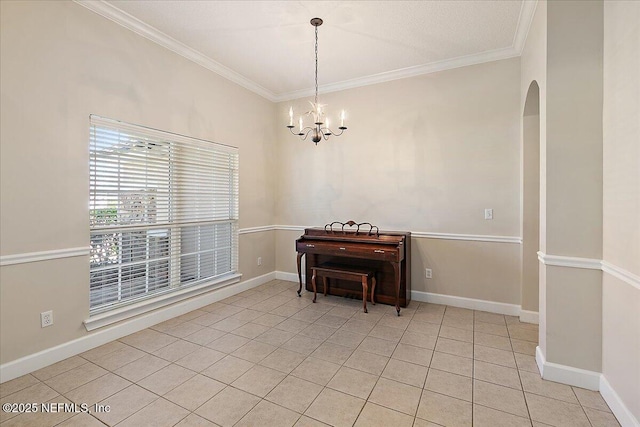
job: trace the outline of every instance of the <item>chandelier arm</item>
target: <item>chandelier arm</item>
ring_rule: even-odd
[[[341,136],[346,128],[347,127],[339,127],[340,133],[333,133],[332,131],[332,135],[335,136]]]
[[[310,127],[306,127],[302,130],[305,131],[306,129],[306,132],[300,132],[294,135],[300,136],[303,141],[306,140],[309,135],[309,134],[315,129]]]
[[[299,132],[294,132],[292,127],[288,127],[291,133],[291,134],[302,137],[301,139],[305,140],[309,133],[310,132],[314,129],[313,128],[306,126],[308,127],[303,128],[303,130]],[[305,132],[302,132],[306,130],[306,134]],[[301,136],[305,135],[304,136],[304,137]]]

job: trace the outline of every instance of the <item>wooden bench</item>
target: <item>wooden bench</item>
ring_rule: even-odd
[[[367,303],[368,283],[371,278],[371,303],[375,305],[374,297],[376,284],[375,271],[368,269],[354,267],[328,263],[317,266],[311,267],[312,273],[312,285],[314,293],[313,303],[315,303],[317,294],[316,279],[319,275],[323,279],[324,295],[327,296],[328,279],[333,279],[353,281],[362,283],[363,305],[364,312],[367,313]]]

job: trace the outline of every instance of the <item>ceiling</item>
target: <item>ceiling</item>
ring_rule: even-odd
[[[314,28],[309,22],[312,17],[321,17],[325,22],[319,29],[319,83],[321,92],[333,91],[520,55],[537,0],[377,1],[280,1],[110,0],[106,1],[77,0],[77,2],[273,101],[292,99],[312,94],[314,83]]]

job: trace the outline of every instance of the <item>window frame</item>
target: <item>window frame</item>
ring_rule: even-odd
[[[96,306],[92,301],[92,284],[96,284],[97,293],[105,293],[105,289],[113,285],[105,279],[89,281],[89,318],[83,323],[90,330],[198,295],[219,287],[239,282],[241,276],[238,272],[239,242],[238,238],[239,208],[239,157],[238,148],[147,127],[91,115],[89,146],[90,180],[90,195],[89,208],[91,244],[90,273],[118,269],[117,299]],[[144,140],[150,146],[159,141],[160,151],[167,150],[168,179],[162,181],[168,185],[148,192],[147,181],[130,194],[141,199],[142,217],[146,218],[156,214],[165,219],[156,224],[155,219],[132,224],[122,222],[125,190],[120,186],[122,161],[119,156],[117,162],[117,190],[101,191],[100,187],[114,177],[99,166],[103,156],[109,160],[106,149],[98,150],[97,129],[118,132],[117,145],[121,142],[120,137],[124,134],[126,149],[134,150],[132,142],[126,142],[127,137],[139,144]],[[191,283],[181,282],[188,264],[182,265],[183,251],[182,237],[189,227],[195,227],[197,237],[191,244],[202,247],[202,227],[211,227],[213,233],[209,241],[213,258],[210,268],[212,276],[201,277],[201,252],[196,251],[198,278]],[[150,264],[158,260],[150,255],[150,238],[160,230],[165,233],[167,255],[162,258],[168,262],[162,289],[149,292]],[[214,181],[220,177],[212,172],[216,167],[226,173],[227,169],[218,165],[216,159],[229,157],[227,184],[224,180],[221,189],[228,185],[228,198],[217,199],[211,191],[200,193],[200,187],[210,186],[210,181],[202,181],[202,172],[194,174],[192,168],[204,170],[204,176]],[[119,235],[119,242],[111,242],[116,258],[115,262],[100,265],[101,260],[95,258],[94,237],[104,235]],[[121,299],[122,270],[132,266],[142,265],[144,288],[132,274],[129,278],[132,297]],[[115,213],[115,223],[98,224],[95,214],[100,207],[115,201]],[[132,260],[134,255],[129,255],[130,264],[123,262],[125,247],[122,243],[125,233],[139,233],[144,241],[144,245],[139,241],[127,249],[141,260]],[[158,168],[163,163],[156,158],[149,160],[143,155],[141,160],[126,160],[132,163],[137,162],[132,168],[148,167],[150,161]],[[161,190],[167,199],[157,203],[163,207],[156,210],[155,199],[151,204],[144,200],[144,193],[159,197]],[[228,239],[228,246],[219,245],[218,228],[226,228],[224,237]],[[217,253],[223,250],[224,261],[222,272],[218,274]],[[210,156],[209,163],[199,163],[192,167],[195,152],[199,161],[202,156]],[[228,205],[228,213],[218,214],[219,207]],[[188,197],[196,202],[184,204]],[[153,286],[160,287],[157,281]]]

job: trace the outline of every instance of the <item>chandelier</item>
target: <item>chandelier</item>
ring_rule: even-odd
[[[327,105],[319,104],[318,99],[318,28],[324,21],[319,18],[313,18],[310,22],[315,28],[315,95],[314,102],[309,101],[313,109],[304,114],[313,118],[313,126],[309,126],[303,127],[303,117],[299,116],[299,130],[296,134],[294,130],[293,117],[293,108],[291,107],[289,111],[289,124],[287,127],[291,133],[298,136],[304,141],[311,133],[311,139],[316,145],[322,139],[327,140],[331,135],[340,136],[347,128],[344,124],[346,111],[342,110],[340,120],[339,133],[333,132],[329,126],[329,119],[325,117],[325,113],[323,108]]]

